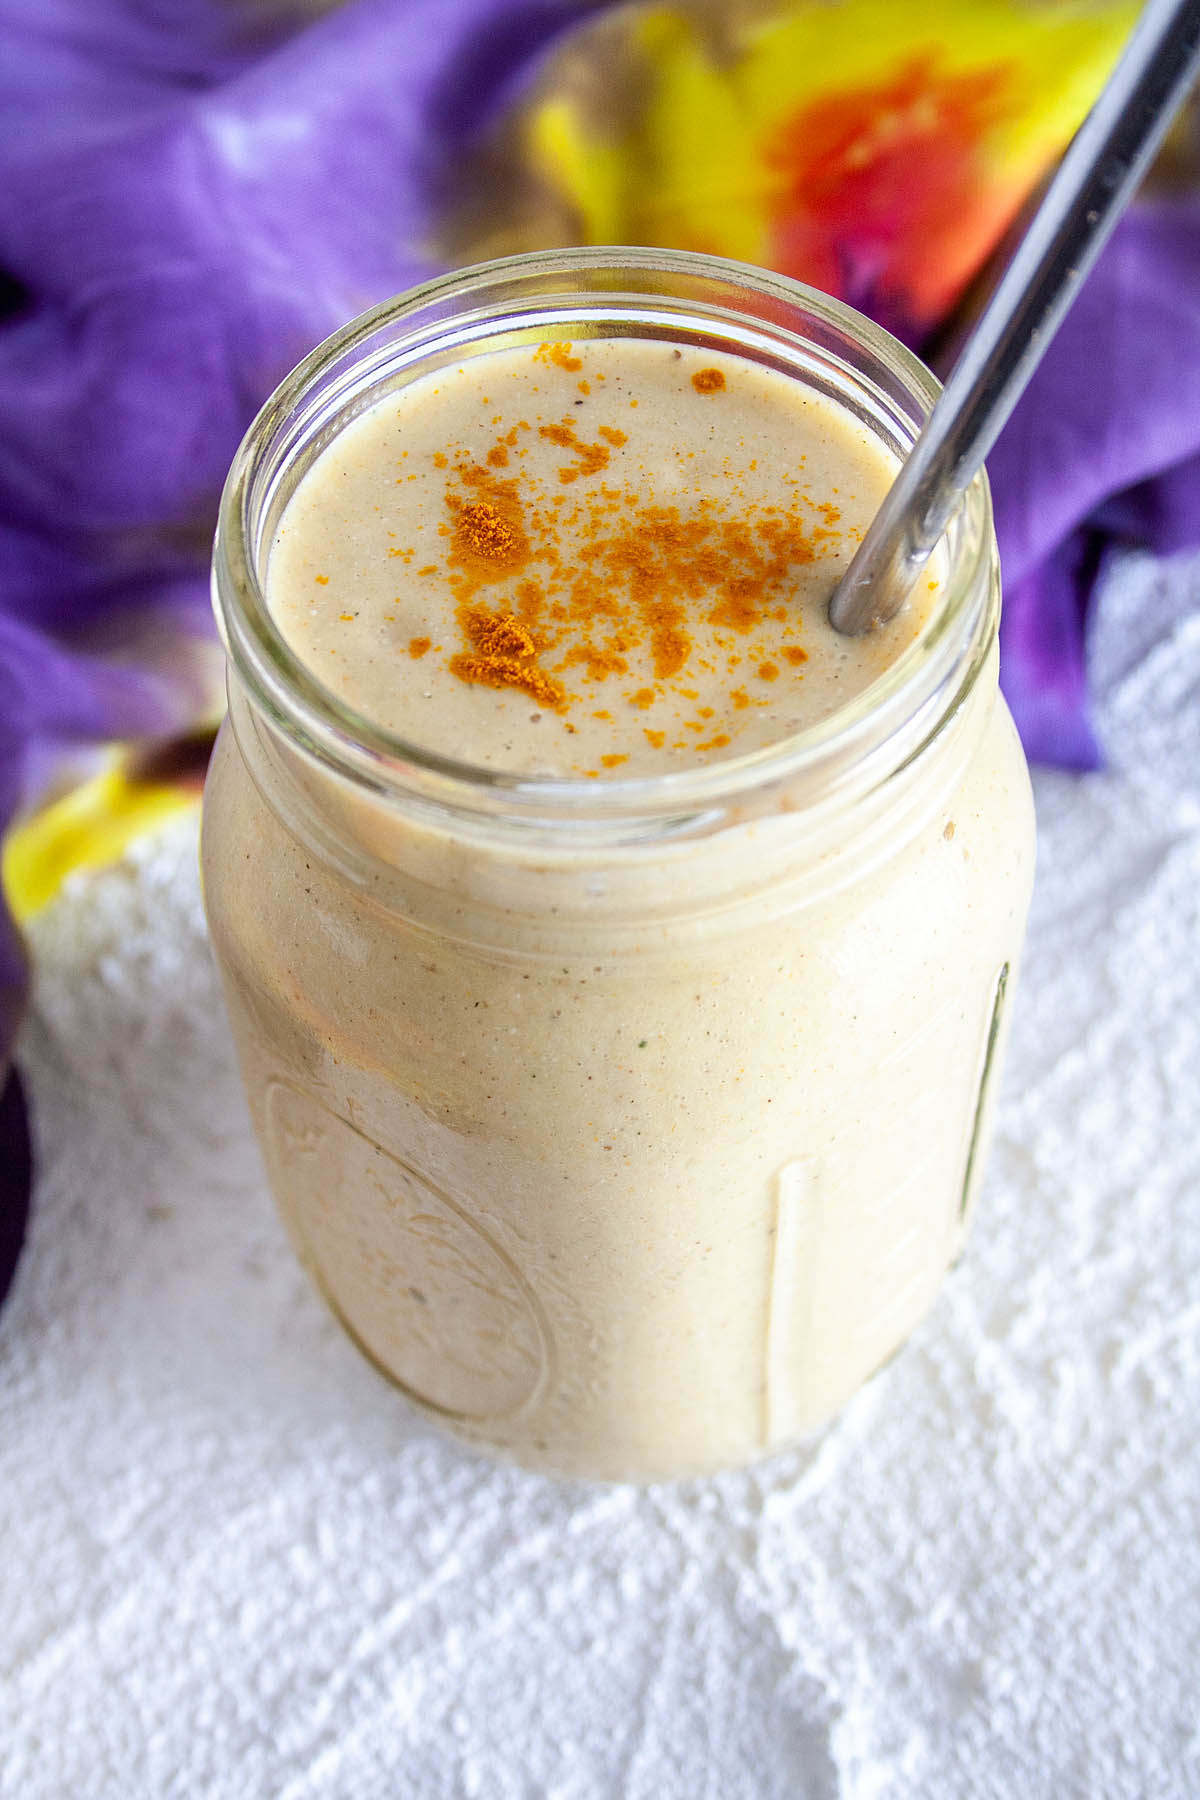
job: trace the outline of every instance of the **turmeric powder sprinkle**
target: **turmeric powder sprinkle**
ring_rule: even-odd
[[[569,342],[548,342],[540,345],[534,356],[534,361],[557,367],[565,372],[577,372],[582,366],[582,359],[572,354],[573,345]]]
[[[452,657],[449,665],[451,672],[463,681],[498,688],[511,687],[523,692],[549,710],[560,710],[567,698],[564,685],[545,672],[538,664],[539,639],[529,626],[509,612],[493,614],[482,608],[472,606],[461,615],[460,622],[471,648]]]
[[[478,577],[489,576],[495,577],[519,568],[528,558],[528,544],[520,527],[504,517],[491,500],[479,500],[460,508],[454,531],[453,559],[472,570]]]

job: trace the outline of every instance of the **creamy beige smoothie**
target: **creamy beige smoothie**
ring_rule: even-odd
[[[850,641],[830,631],[824,605],[897,465],[878,433],[836,398],[746,355],[648,337],[584,334],[506,344],[395,383],[332,433],[282,506],[262,553],[266,604],[284,641],[326,691],[417,750],[506,777],[555,778],[579,796],[576,822],[549,833],[535,822],[447,816],[336,776],[280,739],[236,686],[205,803],[206,898],[247,1085],[276,1195],[300,1252],[349,1333],[387,1375],[458,1433],[535,1465],[610,1479],[698,1473],[770,1450],[827,1419],[910,1333],[960,1249],[976,1185],[1032,875],[1031,809],[1024,763],[986,654],[935,731],[887,777],[812,796],[801,773],[753,805],[657,812],[643,831],[590,830],[587,798],[771,752],[824,720],[832,733],[933,625],[949,573],[945,561],[887,629]]]

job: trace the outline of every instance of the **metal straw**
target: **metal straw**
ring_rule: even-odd
[[[829,621],[839,632],[855,636],[892,617],[913,587],[1154,154],[1200,67],[1200,0],[1149,0],[1114,72],[1074,139],[995,293],[955,363],[939,399],[830,600]]]

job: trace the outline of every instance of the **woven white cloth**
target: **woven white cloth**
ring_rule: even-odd
[[[37,1000],[20,1049],[37,1119],[40,1171],[30,1243],[0,1330],[0,1792],[24,1800],[326,1800],[665,1800],[956,1800],[1180,1797],[1200,1790],[1200,565],[1129,558],[1110,581],[1093,654],[1109,773],[1039,776],[1040,877],[995,1152],[968,1255],[914,1342],[820,1439],[751,1471],[678,1488],[586,1490],[491,1466],[420,1422],[341,1337],[296,1267],[267,1197],[237,1083],[200,912],[192,818],[156,835],[119,869],[76,882],[37,923]]]

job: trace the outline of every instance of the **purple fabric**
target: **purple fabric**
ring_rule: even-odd
[[[1200,200],[1144,203],[1120,224],[989,458],[1005,587],[1001,676],[1030,757],[1079,769],[1100,761],[1087,703],[1084,643],[1086,616],[1106,545],[1127,540],[1167,552],[1200,545]]]

